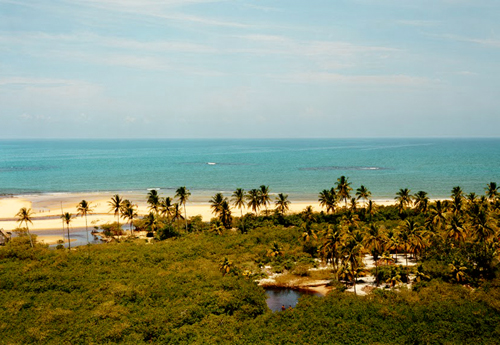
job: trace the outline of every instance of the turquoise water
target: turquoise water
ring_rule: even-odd
[[[139,191],[151,188],[161,188],[166,194],[180,186],[187,186],[193,194],[211,194],[217,191],[231,191],[238,187],[246,189],[257,188],[263,184],[270,186],[271,192],[288,194],[294,199],[316,199],[319,191],[332,187],[339,176],[346,175],[355,189],[362,184],[368,187],[375,199],[393,198],[399,188],[409,188],[413,193],[422,190],[427,191],[431,197],[448,197],[453,186],[460,185],[464,191],[483,194],[486,184],[493,181],[500,183],[500,139],[290,139],[220,140],[201,139],[197,140],[0,140],[0,194],[107,191]]]

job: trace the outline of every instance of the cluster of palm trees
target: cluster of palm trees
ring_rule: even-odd
[[[248,208],[252,210],[257,215],[263,206],[265,209],[265,214],[268,215],[270,210],[268,208],[272,200],[270,193],[269,186],[261,185],[259,189],[252,189],[247,192],[241,188],[237,188],[233,193],[230,200],[221,193],[215,194],[210,200],[212,212],[223,223],[226,228],[230,228],[231,224],[232,216],[230,204],[232,204],[235,208],[240,210],[241,217],[243,218],[243,209]],[[280,193],[275,197],[275,211],[282,215],[284,215],[289,209],[290,202],[288,199],[288,195]]]
[[[468,248],[473,244],[478,245],[482,253],[490,253],[492,258],[498,257],[500,246],[500,192],[495,182],[487,185],[485,195],[480,197],[473,193],[465,195],[460,187],[453,187],[450,200],[430,202],[427,193],[421,191],[411,196],[409,189],[402,189],[396,194],[397,207],[401,213],[412,208],[412,215],[401,221],[397,227],[388,229],[382,224],[370,222],[361,222],[356,217],[344,215],[339,224],[330,225],[326,228],[318,223],[316,228],[309,225],[302,238],[307,241],[316,239],[319,252],[324,260],[332,264],[340,279],[352,281],[355,285],[356,277],[363,271],[363,254],[372,254],[378,271],[379,258],[387,261],[395,260],[390,255],[401,253],[405,254],[406,266],[408,266],[408,253],[416,259],[427,249],[440,243],[446,248]],[[471,270],[476,269],[479,275],[485,267],[479,267],[481,263],[468,261],[462,258],[449,264],[451,274],[456,281],[465,281],[468,274],[472,274]],[[320,193],[320,199],[329,193],[341,194],[339,187]],[[337,182],[347,182],[347,179],[341,178]],[[481,264],[488,266],[491,262]]]
[[[146,222],[146,226],[154,232],[159,228],[162,223],[161,218],[165,218],[169,222],[177,221],[184,219],[187,232],[186,208],[186,204],[191,194],[187,188],[183,186],[178,188],[174,197],[178,199],[178,202],[174,203],[174,199],[170,197],[161,197],[156,189],[150,190],[147,195],[147,201],[149,213],[145,218]],[[129,222],[131,235],[133,235],[133,226],[134,222],[138,217],[137,208],[138,206],[116,194],[112,197],[110,203],[109,201],[110,210],[117,218],[118,229],[120,229],[119,221],[122,217]],[[184,206],[184,217],[182,214],[181,207]]]
[[[267,216],[270,213],[268,207],[272,201],[270,194],[269,186],[261,185],[259,189],[252,189],[247,192],[240,188],[236,189],[232,196],[233,205],[240,210],[246,206],[250,209],[257,215],[258,215],[261,208],[264,207],[264,211]],[[287,194],[279,193],[275,199],[275,211],[283,215],[289,210],[290,200],[289,202]]]
[[[371,199],[370,201],[371,193],[363,184],[356,190],[355,196],[351,196],[352,187],[347,177],[342,176],[337,179],[336,186],[330,189],[326,189],[320,192],[318,200],[320,205],[326,209],[327,213],[335,213],[337,209],[339,202],[344,202],[344,206],[347,210],[349,202],[349,206],[350,210],[355,211],[357,210],[358,202],[361,198],[366,203],[366,207],[370,212],[374,205],[373,201]]]

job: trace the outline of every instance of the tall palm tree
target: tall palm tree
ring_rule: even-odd
[[[407,206],[411,205],[411,203],[413,198],[411,194],[409,193],[412,192],[408,189],[406,188],[404,189],[400,189],[396,194],[395,200],[398,202],[398,206],[399,212],[400,214],[404,212]]]
[[[271,202],[271,198],[269,194],[269,186],[261,185],[260,188],[260,204],[265,206],[266,215],[268,214],[268,210],[267,207]]]
[[[343,265],[348,264],[352,273],[355,295],[356,293],[356,282],[359,271],[358,269],[364,264],[361,257],[364,253],[365,248],[363,246],[364,239],[362,235],[359,231],[355,231],[357,232],[352,233],[343,244],[341,250],[343,257]]]
[[[233,193],[231,199],[231,200],[233,204],[236,208],[240,209],[241,213],[241,217],[243,217],[242,213],[242,209],[245,208],[246,205],[245,200],[245,194],[246,196],[244,189],[240,188],[237,188]]]
[[[17,219],[18,218],[17,222],[18,222],[22,225],[23,222],[25,222],[26,227],[30,241],[31,246],[33,249],[33,243],[31,235],[29,231],[28,223],[34,224],[32,222],[32,220],[33,212],[31,208],[26,208],[24,207],[20,209],[20,210],[16,215]]]
[[[151,190],[150,190],[147,196],[147,202],[149,206],[149,209],[158,215],[158,213],[160,205],[160,197],[157,190],[153,189]]]
[[[493,200],[499,196],[498,187],[496,183],[497,182],[490,182],[485,189],[486,190],[486,194],[489,200],[491,201]]]
[[[428,209],[429,201],[429,197],[428,197],[426,192],[424,191],[419,191],[413,196],[414,200],[414,205],[417,211],[421,213],[427,213]]]
[[[340,249],[343,239],[342,228],[338,225],[333,226],[329,225],[325,233],[321,247],[320,246],[321,253],[326,262],[331,262],[333,266],[335,271],[337,271],[339,263],[340,257]]]
[[[176,191],[176,193],[175,198],[176,196],[179,200],[179,202],[184,208],[184,212],[185,226],[186,232],[187,230],[187,219],[186,208],[186,204],[191,194],[188,189],[184,186],[183,187],[179,187]]]
[[[223,193],[217,193],[209,201],[211,205],[212,213],[216,215],[217,216],[219,216],[222,210],[222,203],[227,200],[222,194]]]
[[[87,220],[87,215],[92,213],[93,210],[91,206],[91,203],[86,201],[87,200],[83,200],[77,205],[77,209],[78,215],[84,216],[85,218],[86,230],[87,244],[89,244],[89,238]]]
[[[261,205],[260,190],[255,189],[251,189],[247,194],[246,197],[248,201],[247,206],[252,209],[256,216]]]
[[[70,223],[72,220],[72,214],[71,214],[68,212],[61,214],[61,220],[62,218],[65,224],[66,222],[67,227],[68,243],[68,248],[71,249],[70,231]]]
[[[423,235],[422,228],[415,220],[410,218],[405,220],[400,226],[400,230],[399,237],[405,251],[406,267],[408,269],[408,252],[411,251],[415,257],[417,252],[423,245],[424,240]]]
[[[340,199],[345,201],[345,206],[347,209],[347,201],[350,197],[350,192],[353,188],[349,186],[352,184],[348,182],[348,178],[344,176],[340,176],[342,177],[338,178],[336,183],[335,183],[337,187],[337,191]]]
[[[246,195],[244,189],[240,188],[238,188],[233,192],[231,200],[233,204],[236,208],[240,209],[243,232],[245,232],[245,228],[242,210],[246,205],[245,201]]]
[[[288,200],[288,196],[287,194],[279,193],[277,197],[275,202],[276,208],[276,210],[282,214],[283,216],[289,209],[289,204],[292,203]]]
[[[117,194],[110,199],[112,200],[107,203],[110,205],[110,212],[113,212],[116,217],[117,217],[118,231],[120,231],[120,226],[119,222],[121,210],[122,210],[123,202],[123,198],[122,198]]]
[[[132,237],[133,235],[133,220],[138,217],[136,210],[137,205],[132,204],[132,203],[127,200],[125,200],[129,202],[124,202],[124,204],[122,210],[122,217],[128,220],[130,224],[130,231]]]
[[[377,281],[376,280],[377,287],[379,283],[378,278],[378,262],[379,256],[383,254],[385,250],[385,246],[387,239],[382,227],[376,225],[371,223],[366,230],[366,234],[364,240],[364,247],[372,254],[376,269],[376,274],[375,274]]]
[[[172,221],[176,221],[181,220],[185,217],[182,216],[182,213],[180,207],[178,203],[174,203],[172,206]]]

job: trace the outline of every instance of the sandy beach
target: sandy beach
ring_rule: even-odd
[[[93,209],[92,214],[88,215],[87,219],[89,230],[106,223],[116,221],[116,217],[110,211],[109,201],[115,193],[111,192],[98,192],[94,193],[59,193],[12,196],[0,198],[0,229],[11,231],[20,226],[15,215],[23,207],[33,209],[33,223],[29,229],[38,234],[39,240],[52,244],[64,238],[53,233],[62,233],[62,221],[59,216],[64,212],[69,212],[75,216],[70,225],[72,232],[77,230],[81,231],[85,229],[85,217],[76,216],[78,203],[83,200],[90,202]],[[210,208],[209,197],[192,195],[186,207],[187,217],[201,215],[204,221],[209,221],[213,216]],[[138,213],[141,217],[149,212],[146,200],[146,192],[123,192],[119,193],[122,198],[127,199],[138,206]],[[308,206],[312,206],[314,211],[322,211],[318,201],[295,201],[291,199],[289,214],[303,211]],[[376,205],[385,205],[392,204],[393,200],[375,200]],[[235,216],[240,215],[240,209],[232,209]],[[243,213],[252,211],[248,209],[243,209]],[[274,209],[274,203],[269,207]],[[121,218],[119,222],[125,222]]]

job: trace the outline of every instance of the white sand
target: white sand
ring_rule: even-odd
[[[116,218],[110,210],[109,202],[115,193],[108,192],[94,193],[61,193],[28,195],[0,198],[0,229],[11,231],[21,225],[16,220],[16,215],[22,207],[31,208],[33,212],[33,223],[29,228],[39,233],[39,239],[48,242],[55,241],[47,238],[39,232],[61,230],[63,225],[60,216],[62,212],[69,212],[75,216],[71,223],[71,229],[85,229],[85,217],[76,216],[78,203],[82,200],[90,202],[93,209],[92,213],[87,218],[89,230],[102,224],[116,221]],[[211,211],[209,201],[210,197],[192,195],[186,206],[187,217],[201,215],[204,221],[208,221],[214,216]],[[133,203],[138,205],[138,215],[144,215],[149,212],[146,200],[146,192],[121,192],[120,196],[125,199],[129,199]],[[302,211],[308,206],[312,206],[313,210],[318,212],[322,209],[317,201],[291,201],[289,213],[297,213]],[[376,205],[385,205],[392,204],[394,200],[376,200]],[[240,209],[233,209],[233,215],[240,216]],[[243,208],[243,214],[252,211]],[[268,209],[274,209],[273,202]],[[125,219],[120,219],[120,223],[125,223]]]

